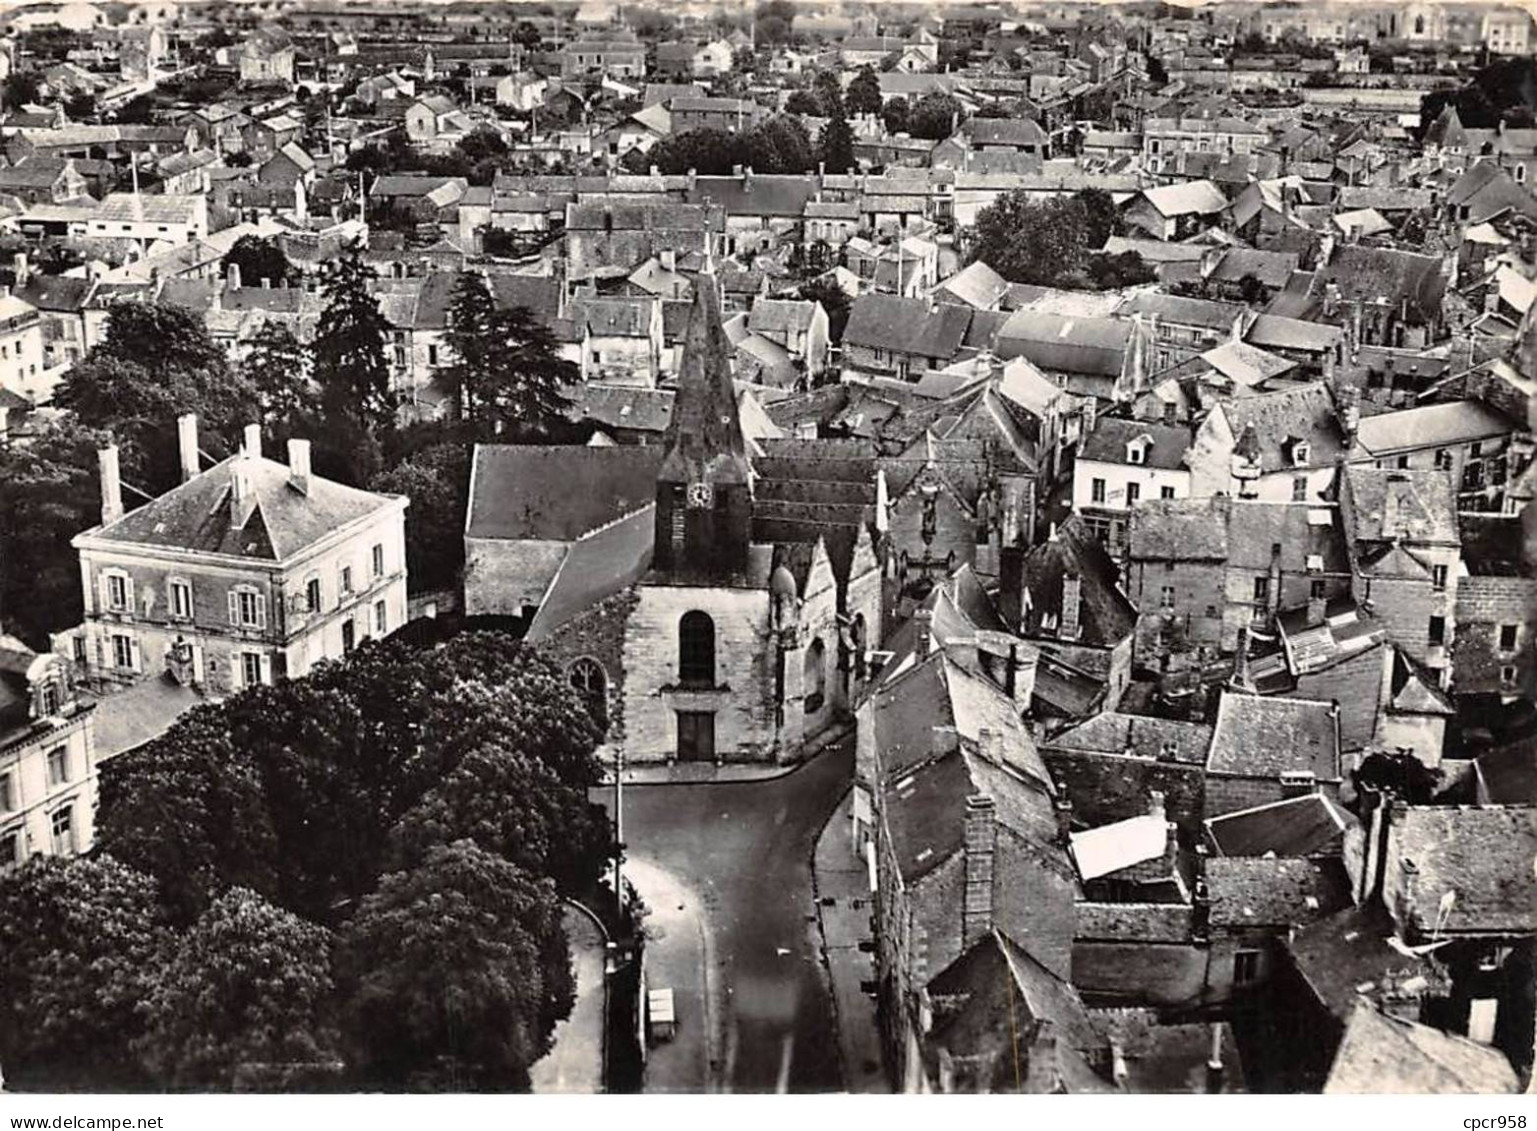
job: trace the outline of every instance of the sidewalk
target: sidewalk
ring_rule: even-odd
[[[576,999],[570,1016],[555,1025],[552,1050],[530,1068],[531,1091],[543,1094],[596,1094],[605,1091],[606,987],[605,973],[606,941],[600,926],[586,914],[570,907],[565,910],[564,923],[571,948],[576,985]]]
[[[824,954],[831,979],[845,1089],[854,1093],[886,1093],[890,1090],[883,1067],[875,999],[861,983],[873,983],[876,977],[871,922],[874,906],[865,863],[854,855],[852,843],[852,790],[848,792],[819,835],[812,864]],[[860,950],[861,942],[871,949]]]
[[[719,1062],[717,1026],[720,1017],[719,980],[714,969],[714,946],[698,895],[667,871],[645,859],[631,857],[625,864],[625,876],[648,907],[645,921],[645,990],[673,988],[677,1020],[674,1037],[649,1045],[646,1056],[644,1092],[703,1093],[718,1090],[714,1069]]]
[[[836,726],[805,745],[801,758],[790,764],[692,762],[674,762],[662,764],[626,765],[622,779],[625,785],[675,784],[697,784],[771,780],[788,774],[811,761],[852,734],[852,724]],[[597,788],[612,787],[614,783],[613,767],[605,764]]]

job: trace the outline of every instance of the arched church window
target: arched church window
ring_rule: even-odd
[[[695,610],[684,614],[680,621],[679,634],[679,664],[678,673],[680,682],[686,684],[713,686],[715,682],[715,629],[712,617],[701,611]]]
[[[822,638],[816,638],[807,649],[803,661],[803,685],[805,692],[804,706],[806,713],[811,714],[821,709],[825,701],[826,681],[826,650]]]
[[[568,671],[568,679],[571,686],[578,694],[596,726],[603,732],[607,727],[606,673],[598,662],[585,656],[573,662]]]

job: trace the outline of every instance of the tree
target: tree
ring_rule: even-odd
[[[855,166],[852,130],[840,107],[838,113],[831,117],[823,129],[819,140],[820,158],[827,171],[838,173],[846,172]]]
[[[308,375],[309,353],[282,321],[265,320],[251,342],[247,355],[240,364],[242,376],[254,395],[265,428],[277,439],[284,439],[301,429],[313,426],[319,409],[319,397]]]
[[[566,390],[581,379],[577,365],[559,356],[558,345],[547,327],[526,307],[495,311],[491,317],[489,333],[497,362],[483,395],[485,415],[494,435],[508,443],[554,442],[569,430],[571,400]]]
[[[419,868],[387,875],[341,932],[338,964],[346,994],[345,1030],[359,1073],[375,1086],[459,1090],[526,1090],[529,1067],[548,1050],[554,1023],[568,1014],[575,995],[560,904],[552,884],[465,840],[448,846],[433,846]]]
[[[798,90],[789,95],[784,108],[787,113],[818,116],[822,114],[823,108],[816,92],[809,90]]]
[[[1166,69],[1161,59],[1154,55],[1147,55],[1147,79],[1157,87],[1161,88],[1168,85],[1169,79]]]
[[[857,115],[870,115],[880,113],[883,105],[883,99],[878,75],[871,66],[866,65],[860,68],[850,83],[844,95],[845,103],[849,113]]]
[[[174,421],[179,414],[191,412],[199,417],[200,436],[212,449],[228,448],[245,424],[255,420],[255,397],[229,365],[223,350],[213,342],[201,317],[182,307],[163,303],[126,301],[114,305],[108,318],[105,337],[65,374],[54,394],[53,405],[71,412],[79,424],[112,432],[122,449],[123,480],[154,496],[181,482]]]
[[[273,905],[252,890],[236,887],[222,894],[176,942],[161,977],[145,1001],[146,1030],[135,1046],[154,1078],[170,1087],[223,1091],[255,1085],[280,1086],[301,1065],[298,1080],[313,1079],[315,1071],[335,1061],[335,1039],[329,1017],[332,1007],[331,932]]]
[[[451,300],[445,340],[454,362],[442,374],[442,378],[455,395],[457,417],[473,426],[482,423],[492,372],[497,362],[493,337],[494,302],[485,278],[479,272],[467,271],[458,276]]]
[[[542,37],[537,27],[529,21],[521,20],[515,26],[512,33],[512,41],[530,51],[538,50],[542,45]]]
[[[8,75],[0,86],[0,101],[7,110],[18,108],[23,105],[36,103],[40,95],[41,75],[35,71],[23,71],[17,70]]]
[[[1092,188],[1080,190],[1073,198],[1082,209],[1084,220],[1084,241],[1087,247],[1094,249],[1102,248],[1110,237],[1121,233],[1123,229],[1120,213],[1110,193],[1103,189]]]
[[[371,490],[404,495],[411,500],[405,532],[409,585],[414,592],[431,592],[456,588],[463,563],[463,524],[468,496],[468,460],[462,444],[446,443],[422,450],[381,472],[369,484]]]
[[[79,623],[83,608],[78,556],[71,543],[76,534],[100,522],[100,499],[96,452],[112,438],[105,432],[63,419],[44,423],[26,443],[0,444],[0,581],[0,608],[5,609],[5,627],[36,649],[47,649],[49,634]]]
[[[959,100],[952,95],[941,92],[934,92],[924,95],[913,107],[909,119],[909,131],[913,137],[934,140],[942,140],[954,135],[965,112]]]
[[[1443,771],[1426,767],[1412,752],[1391,754],[1376,751],[1366,754],[1357,770],[1352,771],[1352,779],[1358,792],[1365,790],[1387,791],[1411,805],[1426,805],[1431,804],[1444,779]]]
[[[265,282],[271,286],[285,285],[297,278],[297,272],[292,269],[282,249],[275,239],[253,235],[245,235],[238,239],[223,259],[222,268],[227,277],[231,265],[238,267],[241,285],[255,287]]]
[[[911,106],[908,100],[903,98],[895,98],[884,105],[882,112],[883,123],[888,134],[899,134],[908,132],[910,127]]]
[[[322,283],[325,305],[312,346],[314,372],[325,410],[332,423],[347,421],[364,433],[377,434],[393,425],[395,408],[385,350],[388,327],[368,286],[374,272],[363,262],[360,250],[355,244],[329,266]]]
[[[64,103],[66,115],[71,121],[78,122],[87,120],[95,116],[97,109],[96,96],[86,90],[72,95]]]
[[[819,302],[828,315],[830,341],[834,343],[840,342],[849,317],[850,301],[848,294],[828,275],[804,283],[799,290],[799,297],[804,300]]]
[[[1136,251],[1128,251],[1115,255],[1096,253],[1089,256],[1086,266],[1087,275],[1093,286],[1100,289],[1114,289],[1154,282],[1158,276]]]
[[[1070,202],[1055,198],[1035,203],[1023,192],[1015,191],[1000,196],[990,205],[979,212],[973,229],[971,259],[984,261],[1009,281],[1047,285],[1079,267],[1085,248],[1084,231],[1079,212]]]
[[[0,879],[0,1000],[0,1056],[10,1085],[32,1091],[125,1090],[143,1085],[129,1048],[143,1029],[138,1004],[153,986],[155,965],[164,940],[164,924],[152,879],[100,853],[92,858],[65,859],[40,856]]]
[[[786,115],[775,115],[748,132],[745,138],[746,164],[758,172],[776,174],[805,173],[815,168],[816,154],[805,127],[799,119]]]

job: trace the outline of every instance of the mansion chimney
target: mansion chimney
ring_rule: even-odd
[[[119,451],[116,445],[109,445],[99,450],[99,464],[101,491],[101,520],[103,525],[111,523],[122,517],[124,513],[119,463]]]
[[[243,433],[243,452],[252,459],[260,459],[262,455],[262,441],[261,428],[259,424],[252,423],[245,426]]]
[[[236,454],[230,462],[230,482],[231,528],[235,530],[243,529],[254,513],[256,501],[254,487],[250,473],[251,467],[249,454],[243,451]]]
[[[299,493],[307,495],[309,491],[311,473],[310,466],[311,459],[310,450],[310,441],[305,439],[289,439],[288,444],[288,460],[290,471],[290,483]]]
[[[986,936],[993,929],[993,900],[994,860],[997,840],[995,804],[993,798],[983,795],[973,795],[966,799],[964,838],[963,949],[968,948]]]
[[[181,479],[184,483],[199,474],[200,468],[198,442],[197,419],[195,414],[187,413],[177,417],[177,428]]]

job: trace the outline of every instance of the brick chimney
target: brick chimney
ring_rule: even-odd
[[[122,517],[124,513],[119,463],[119,451],[116,445],[108,445],[98,451],[101,492],[101,519],[104,526]]]
[[[1081,607],[1082,601],[1080,576],[1075,573],[1064,573],[1063,580],[1059,630],[1059,638],[1066,640],[1077,640],[1081,632]]]
[[[258,459],[262,457],[262,443],[261,428],[259,424],[252,423],[245,426],[243,432],[243,443],[242,450],[249,458]]]
[[[310,462],[310,441],[305,439],[288,439],[288,460],[290,471],[289,484],[300,493],[307,496],[309,490],[311,477]]]
[[[242,286],[241,273],[239,264],[231,262],[227,268],[227,290],[240,290]]]
[[[932,645],[932,610],[924,608],[916,610],[913,615],[913,621],[915,629],[915,647],[916,657],[920,662],[929,655]]]
[[[993,926],[993,899],[994,861],[996,846],[996,813],[993,799],[981,794],[968,797],[966,801],[964,840],[965,865],[963,903],[963,947],[968,948],[988,935]]]
[[[1056,795],[1054,803],[1054,813],[1056,821],[1059,842],[1065,845],[1071,832],[1073,809],[1073,803],[1064,783],[1059,779],[1055,781]]]
[[[231,461],[231,482],[230,489],[231,511],[231,528],[237,530],[243,529],[254,513],[256,501],[254,486],[250,474],[250,456],[242,450]]]
[[[182,483],[188,481],[200,472],[197,423],[196,414],[186,413],[177,417],[177,430]]]

